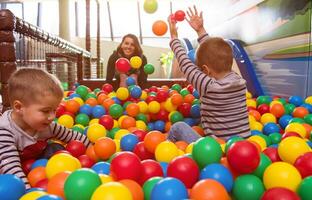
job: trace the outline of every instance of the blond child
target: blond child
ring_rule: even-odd
[[[186,19],[190,26],[197,32],[199,45],[196,54],[195,65],[187,55],[185,50],[181,44],[178,38],[176,23],[170,16],[168,19],[171,37],[170,46],[178,61],[181,70],[185,76],[188,82],[192,84],[200,94],[201,106],[201,123],[206,136],[215,136],[223,139],[227,139],[233,136],[240,136],[244,138],[248,137],[250,133],[247,108],[246,103],[246,81],[236,73],[232,71],[232,65],[233,59],[232,50],[228,43],[221,38],[209,37],[203,25],[203,16],[201,11],[198,15],[198,12],[195,6],[187,11],[188,18]],[[193,142],[201,137],[189,126],[183,122],[174,123],[170,130],[168,140],[175,141],[183,140],[189,143]]]
[[[59,80],[52,75],[40,69],[30,68],[21,68],[12,74],[8,82],[9,98],[11,109],[3,113],[0,119],[0,172],[4,174],[13,174],[22,179],[26,185],[26,189],[30,188],[29,183],[21,167],[21,160],[32,158],[36,160],[47,146],[47,140],[51,138],[56,138],[66,143],[72,140],[79,140],[87,146],[91,143],[86,136],[57,124],[53,121],[55,117],[55,112],[63,97],[63,91]]]

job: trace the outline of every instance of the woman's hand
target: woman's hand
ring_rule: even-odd
[[[126,74],[122,73],[120,73],[120,82],[119,87],[126,87],[127,88],[126,80],[128,77]]]
[[[177,23],[175,19],[174,18],[173,16],[172,18],[172,14],[168,17],[167,21],[168,20],[170,34],[172,39],[174,39],[178,38],[178,36],[176,24]]]
[[[194,4],[193,10],[189,7],[187,12],[188,18],[186,18],[186,20],[192,28],[196,31],[198,35],[201,35],[207,32],[206,31],[204,28],[203,23],[203,16],[201,11],[198,15],[198,12],[195,5]]]

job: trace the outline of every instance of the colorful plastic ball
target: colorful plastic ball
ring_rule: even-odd
[[[158,7],[158,5],[157,0],[145,0],[143,6],[143,7],[145,11],[146,12],[150,14],[155,13]]]
[[[121,105],[117,104],[114,104],[110,106],[109,109],[109,114],[115,119],[119,118],[123,113],[123,109]]]
[[[129,92],[127,88],[123,87],[119,87],[121,88],[118,88],[116,92],[116,97],[117,95],[118,99],[122,100],[126,100],[129,96]]]
[[[97,157],[101,158],[102,160],[106,160],[110,158],[116,151],[116,145],[114,141],[110,138],[106,137],[101,137],[95,141],[94,147],[94,151]]]
[[[168,29],[168,27],[165,21],[161,20],[158,20],[154,22],[152,26],[152,30],[155,35],[159,36],[163,36],[165,33],[166,35],[166,33]],[[145,67],[144,68],[145,70]]]
[[[272,100],[273,99],[269,96],[259,96],[258,98],[257,96],[256,102],[257,100],[257,105],[260,105],[265,104],[269,105]]]
[[[299,123],[291,123],[287,125],[285,129],[285,132],[295,132],[299,134],[302,138],[305,138],[307,134],[305,127],[301,124]]]
[[[121,73],[127,73],[131,68],[131,66],[129,62],[126,58],[119,58],[115,63],[116,70],[120,72]]]
[[[183,182],[186,188],[192,188],[194,184],[198,181],[199,175],[199,168],[194,160],[186,156],[181,156],[177,157],[171,161],[169,163],[167,170],[167,176],[176,178]]]
[[[174,111],[169,114],[169,119],[172,124],[176,123],[177,122],[183,121],[184,119],[183,115],[179,112],[178,111]]]
[[[157,200],[161,199],[163,200],[182,199],[187,199],[188,197],[188,193],[186,188],[183,183],[179,180],[175,178],[168,177],[166,178],[165,178],[156,183],[152,191],[151,196],[151,200]]]
[[[140,98],[140,97],[142,94],[142,90],[139,86],[135,86],[131,89],[130,93],[131,97],[136,98]]]
[[[65,104],[66,111],[67,111],[74,114],[79,110],[80,106],[80,105],[77,101],[73,99],[70,99],[66,101]]]
[[[266,168],[266,169],[263,176],[263,182],[265,186],[266,190],[267,189],[278,187],[283,187],[289,189],[293,191],[296,191],[302,179],[300,174],[298,170],[292,165],[285,162],[274,162]]]
[[[144,71],[145,73],[150,75],[150,74],[154,73],[155,68],[154,67],[152,64],[148,63],[144,66]]]
[[[196,104],[194,105],[192,105],[190,113],[191,115],[191,117],[195,118],[199,118],[200,116],[200,105]]]
[[[60,116],[57,121],[58,123],[59,124],[65,126],[67,128],[72,128],[74,124],[74,120],[72,116],[66,114],[61,116]]]
[[[251,173],[254,175],[255,175],[261,179],[262,179],[264,172],[267,167],[272,164],[272,162],[268,156],[263,153],[260,153],[260,162],[256,169]]]
[[[111,173],[115,180],[130,179],[135,181],[139,181],[141,174],[142,169],[142,165],[138,156],[131,152],[123,152],[119,153],[112,159],[111,164]]]
[[[284,115],[279,119],[279,123],[281,127],[281,128],[285,129],[287,125],[288,125],[290,121],[293,117],[290,115]]]
[[[78,159],[68,154],[62,153],[58,153],[50,158],[46,166],[46,174],[49,179],[55,175],[60,172],[67,171],[74,171],[79,168],[81,167],[81,165]]]
[[[96,140],[102,137],[105,137],[106,135],[106,131],[105,127],[100,124],[95,124],[97,123],[90,125],[87,130],[87,134],[86,132],[88,139],[92,142],[96,142]]]
[[[233,186],[234,180],[232,175],[229,169],[222,165],[217,163],[213,163],[206,166],[201,170],[200,175],[200,180],[208,179],[212,179],[219,182],[220,183],[224,186],[227,191],[227,192],[231,192]]]
[[[191,190],[190,195],[190,199],[207,200],[217,200],[215,199],[222,200],[229,200],[230,198],[226,190],[222,184],[212,179],[203,179],[205,180],[201,180],[196,183]]]
[[[239,200],[252,199],[260,199],[265,190],[264,186],[260,178],[256,177],[258,176],[251,175],[247,174],[249,175],[244,175],[237,177],[234,183],[233,190],[233,194],[235,198],[235,199]]]
[[[269,136],[269,137],[271,140],[272,144],[276,144],[280,143],[282,136],[280,133],[271,133]]]
[[[236,171],[243,174],[250,173],[254,171],[257,167],[260,161],[260,156],[258,151],[255,145],[248,141],[237,141],[237,142],[230,146],[230,147],[227,152],[227,155],[228,161],[231,167]]]
[[[155,157],[158,162],[169,162],[180,154],[178,154],[178,149],[175,144],[169,141],[164,141],[157,145],[155,152]]]
[[[157,120],[154,124],[154,130],[157,130],[161,132],[164,132],[165,126],[165,122],[161,120]]]
[[[306,108],[299,106],[301,107],[296,107],[293,111],[292,113],[293,117],[303,118],[308,114],[309,114],[308,108],[307,110]]]
[[[295,162],[294,165],[299,171],[303,179],[304,178],[308,176],[312,176],[312,152],[306,152],[298,157]]]
[[[80,141],[76,140],[72,140],[67,144],[65,149],[69,152],[72,153],[70,154],[77,158],[78,157],[84,154],[86,150],[86,148],[84,144]]]
[[[160,105],[157,101],[153,101],[148,104],[148,109],[150,113],[158,113],[160,109]]]
[[[264,154],[268,156],[271,161],[274,162],[281,161],[280,157],[279,156],[277,148],[271,147],[266,148],[263,152]]]
[[[307,176],[309,177],[304,178],[300,184],[298,189],[297,192],[301,199],[302,200],[310,200],[312,195],[312,189],[311,191],[312,185],[312,176]]]
[[[130,58],[130,61],[131,67],[135,69],[139,69],[141,67],[142,63],[142,59],[138,56],[134,56]]]
[[[278,147],[278,153],[281,159],[286,162],[293,164],[294,164],[297,158],[305,153],[310,152],[311,150],[311,149],[307,143],[302,139],[298,137],[291,136],[286,138],[281,141]]]
[[[267,143],[264,137],[268,137],[266,135],[260,134],[258,135],[254,135],[248,138],[247,141],[252,142],[255,146],[256,144],[256,146],[260,152],[264,150],[267,146]],[[270,142],[269,139],[268,142]]]
[[[268,122],[270,123],[266,123],[263,128],[263,133],[267,135],[270,135],[271,133],[280,132],[280,128],[276,123]]]
[[[159,162],[156,161],[151,159],[146,159],[148,160],[144,160],[141,162],[142,166],[142,171],[140,179],[138,183],[142,185],[148,180],[151,178],[156,177],[163,177],[164,175],[162,168]]]
[[[211,137],[205,137],[197,140],[194,144],[192,152],[192,155],[194,159],[200,168],[202,168],[209,164],[214,163],[219,163],[222,156],[222,150],[220,145],[216,140]],[[210,155],[211,156],[206,156],[206,155]]]
[[[107,83],[106,83],[102,86],[102,90],[108,93],[112,92],[113,90],[113,86],[111,84]]]
[[[133,150],[133,154],[134,152],[140,159],[141,160],[152,159],[154,158],[154,154],[150,152],[145,148],[144,143],[145,142],[141,142],[137,143]]]
[[[133,151],[134,148],[139,141],[138,137],[136,135],[132,134],[128,134],[124,136],[123,136],[120,141],[121,149],[124,151]]]
[[[75,92],[81,96],[83,99],[88,93],[88,88],[85,86],[81,85],[77,87],[75,91]]]
[[[279,118],[284,115],[285,111],[284,106],[282,105],[283,104],[278,103],[274,104],[270,106],[270,113],[272,113],[275,117]]]
[[[299,96],[293,95],[295,96],[290,96],[288,100],[289,103],[293,104],[297,107],[304,103],[303,98]]]
[[[136,84],[136,82],[134,78],[129,76],[128,78],[127,76],[126,82],[127,86],[134,85]]]
[[[107,130],[111,130],[113,128],[114,122],[113,118],[109,115],[104,115],[100,117],[99,120],[99,124],[103,125]]]
[[[0,177],[0,197],[6,200],[14,200],[19,199],[25,194],[26,190],[24,182],[19,178],[15,175],[9,174],[1,174]]]
[[[195,59],[196,53],[195,49],[193,49],[188,52],[188,56],[193,63],[195,63]]]
[[[47,193],[46,192],[37,190],[38,191],[31,191],[22,196],[19,200],[36,200],[40,197],[47,195]]]
[[[118,181],[122,184],[127,187],[129,191],[130,191],[132,196],[132,200],[144,200],[144,195],[142,187],[136,182],[132,180],[128,179],[123,179],[125,180]]]
[[[177,10],[174,14],[174,19],[177,21],[183,21],[185,18],[185,12],[181,10]]]
[[[149,179],[144,183],[143,187],[144,195],[144,199],[147,200],[151,200],[151,195],[152,191],[154,188],[154,187],[159,181],[163,179],[162,177],[153,177]]]
[[[95,118],[100,118],[101,116],[106,114],[106,112],[104,107],[100,105],[95,105],[97,106],[92,107],[92,116]]]
[[[109,175],[110,173],[110,163],[101,161],[99,162],[98,162],[91,167],[91,169],[95,171],[98,174],[102,174]]]
[[[63,199],[55,195],[45,195],[43,196],[42,196],[35,200],[61,200]]]
[[[162,133],[158,131],[150,131],[149,134],[148,132],[144,138],[144,145],[147,150],[152,153],[154,153],[157,146],[162,142],[166,140],[166,136]]]
[[[266,123],[275,123],[277,122],[276,118],[273,114],[269,113],[265,113],[261,116],[260,121],[264,126]]]
[[[300,200],[300,197],[294,192],[286,188],[278,187],[274,188],[272,188],[268,190],[265,191],[261,198],[261,200],[282,200],[280,199],[287,200]]]
[[[173,84],[171,88],[173,90],[180,92],[181,88],[182,89],[181,85],[177,84]]]

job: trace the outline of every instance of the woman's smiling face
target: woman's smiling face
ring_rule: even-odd
[[[129,58],[134,54],[135,50],[135,45],[133,39],[129,37],[126,37],[122,43],[121,45],[121,49],[125,57],[126,56],[128,58]]]

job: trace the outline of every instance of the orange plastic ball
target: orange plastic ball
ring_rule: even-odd
[[[105,100],[109,97],[105,94],[103,93],[102,93],[98,95],[97,98],[98,104],[100,104],[101,105],[104,101]]]
[[[192,104],[193,100],[194,102],[195,97],[191,94],[188,94],[184,96],[184,103],[187,103]]]
[[[94,150],[94,146],[92,145],[88,147],[85,154],[95,162],[96,162],[100,159],[99,158],[96,154]]]
[[[205,135],[204,131],[201,127],[197,126],[193,126],[192,129],[198,133],[199,135],[204,136]]]
[[[273,103],[270,107],[270,113],[274,115],[274,116],[278,118],[284,115],[285,111],[284,106],[282,104],[276,103],[274,105]]]
[[[168,28],[167,23],[162,20],[158,20],[154,22],[152,26],[152,30],[155,35],[160,36],[164,35],[167,32]]]
[[[49,194],[53,194],[63,198],[64,200],[65,198],[64,189],[64,185],[67,178],[70,174],[72,172],[66,171],[62,172],[61,172],[51,177],[47,185],[47,191]]]
[[[148,132],[144,138],[144,146],[150,153],[154,153],[156,149],[157,145],[166,140],[166,136],[162,133],[159,131],[150,131],[149,134]]]
[[[65,107],[66,111],[68,111],[72,113],[76,113],[79,109],[80,108],[80,104],[76,101],[72,99],[69,100],[65,102]]]
[[[292,117],[303,118],[304,118],[305,115],[309,114],[309,112],[306,108],[302,107],[296,107],[293,111],[292,115],[294,116]]]
[[[109,159],[116,151],[116,145],[114,141],[110,138],[106,137],[102,137],[97,140],[96,141],[94,145],[94,151],[96,155],[97,156],[102,159],[105,160]]]
[[[95,107],[98,103],[97,99],[93,98],[88,98],[85,102],[85,104],[87,104],[93,107],[94,105]]]
[[[193,187],[191,191],[190,197],[191,199],[202,200],[229,200],[230,198],[226,190],[222,184],[215,180],[211,179],[205,179],[196,183]]]
[[[102,104],[105,108],[107,110],[109,110],[109,107],[115,103],[113,99],[109,98],[108,98],[104,100]]]
[[[28,173],[27,178],[31,186],[33,186],[33,187],[40,181],[47,178],[46,176],[45,167],[37,167],[33,169]]]
[[[120,181],[119,182],[124,185],[128,188],[132,195],[133,200],[144,200],[144,193],[142,188],[136,181],[129,179],[125,179]]]
[[[129,116],[134,117],[138,115],[140,111],[140,110],[139,106],[135,103],[131,103],[126,107],[126,111]]]
[[[188,144],[189,143],[185,143],[187,142],[180,140],[182,141],[179,141],[175,142],[175,144],[178,148],[179,149],[183,150],[184,152],[186,148],[187,148]]]
[[[136,120],[132,117],[126,116],[122,119],[121,124],[121,128],[126,129],[133,127],[136,127]]]
[[[171,97],[171,103],[174,105],[178,106],[182,104],[183,103],[183,99],[182,95],[178,94],[173,94]]]
[[[251,109],[250,111],[249,109],[249,115],[253,116],[256,120],[256,121],[260,121],[261,117],[261,114],[256,110]]]

